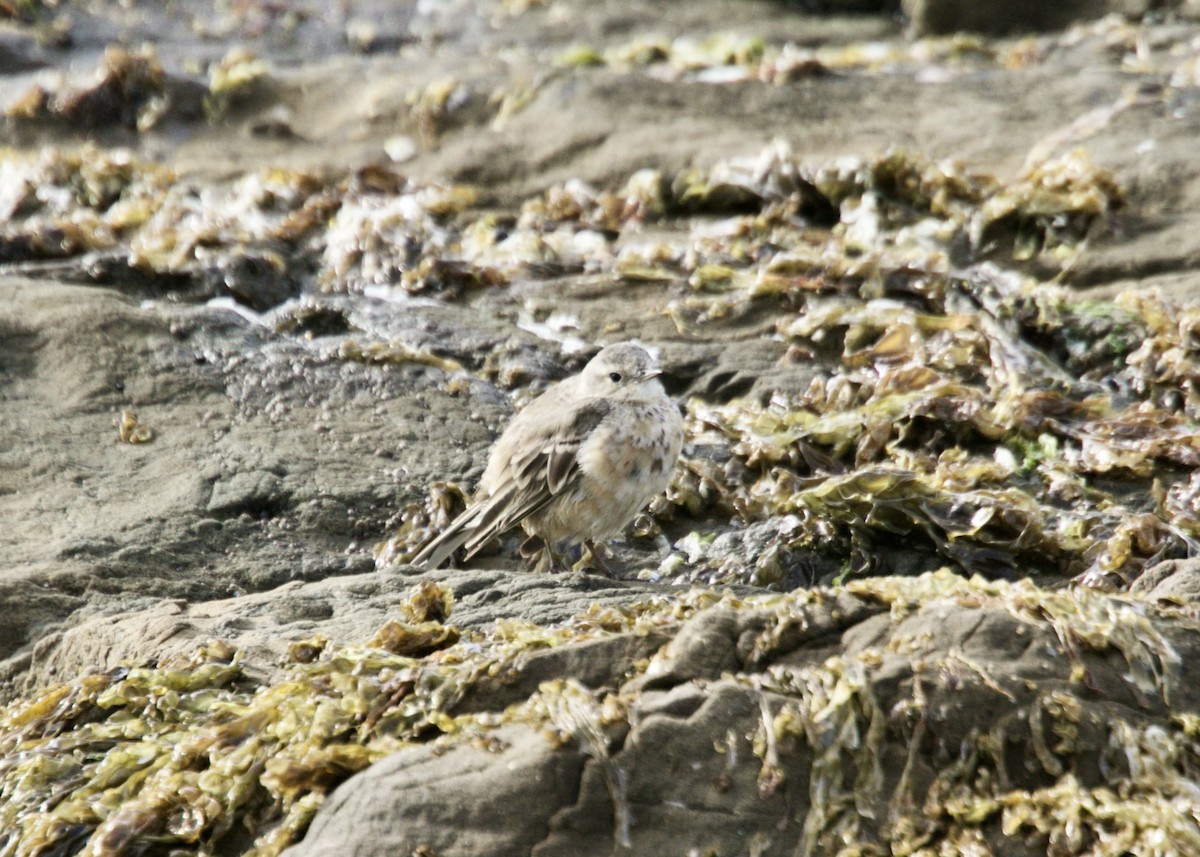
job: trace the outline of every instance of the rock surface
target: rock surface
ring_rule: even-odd
[[[1023,817],[1021,802],[1084,806],[1118,776],[1139,780],[1136,758],[1165,717],[1200,704],[1183,671],[1200,644],[1194,622],[1180,617],[1157,624],[1162,649],[1147,639],[1129,649],[1084,650],[1068,657],[1060,628],[1016,615],[998,601],[939,597],[931,591],[896,614],[885,604],[823,593],[781,625],[770,610],[707,609],[686,622],[645,673],[617,692],[630,706],[627,731],[609,732],[577,727],[578,741],[561,746],[529,726],[503,726],[484,745],[464,744],[442,753],[425,747],[402,751],[346,781],[326,803],[303,842],[286,853],[299,857],[337,854],[350,840],[364,856],[402,853],[540,855],[683,852],[785,854],[833,850],[843,836],[875,843],[940,842],[943,848],[979,847],[1006,854],[1045,854],[1032,817]],[[1161,670],[1162,697],[1149,685],[1128,682],[1126,668]],[[1116,776],[1106,750],[1127,741],[1129,770]],[[1085,824],[1103,841],[1121,838],[1084,809]],[[613,675],[635,669],[628,656],[611,648],[592,657],[617,657]],[[1084,672],[1092,700],[1077,704],[1078,670]],[[1192,823],[1181,818],[1170,826],[1194,838]],[[1067,769],[1074,793],[1057,793]],[[1112,816],[1135,810],[1140,798],[1133,797]],[[1149,783],[1131,785],[1134,796]]]
[[[1157,5],[1151,0],[1080,0],[1051,4],[1023,2],[1005,4],[964,2],[960,0],[904,0],[901,5],[913,33],[921,35],[947,34],[968,31],[997,36],[1061,28],[1079,21],[1099,18],[1109,14],[1138,18],[1150,12]]]
[[[1196,381],[1200,239],[1200,53],[1194,5],[937,3],[867,3],[787,4],[748,0],[654,3],[359,2],[315,9],[269,4],[31,4],[0,13],[0,141],[0,591],[0,748],[0,779],[60,731],[83,730],[131,702],[44,711],[20,705],[186,660],[207,645],[227,682],[196,693],[281,693],[308,658],[374,640],[424,583],[452,590],[459,643],[394,668],[429,673],[531,623],[537,644],[475,676],[427,722],[388,737],[329,773],[310,758],[293,783],[270,765],[243,804],[200,804],[148,831],[191,853],[245,853],[354,854],[828,853],[839,841],[877,850],[902,843],[1000,854],[1139,853],[1145,827],[1166,826],[1177,843],[1200,843],[1200,820],[1171,809],[1196,763],[1199,699],[1181,671],[1200,654],[1195,563],[1200,462]],[[533,392],[578,369],[598,344],[630,337],[660,348],[667,387],[689,407],[688,476],[614,547],[621,576],[530,574],[506,543],[468,569],[418,573],[403,563],[407,546],[454,503],[438,484],[472,485],[502,424]],[[773,461],[779,431],[735,408],[854,406],[864,367],[897,383],[958,359],[962,384],[927,410],[837,425],[850,441],[802,439]],[[137,828],[102,800],[65,823],[30,793],[20,834],[0,829],[0,852],[44,822],[63,854]],[[1001,416],[963,393],[992,361],[991,387],[1051,404],[1001,443]],[[938,493],[895,496],[885,455],[949,475]],[[1096,434],[1075,417],[1104,395],[1144,416]],[[1008,282],[1069,286],[1074,309],[1012,298]],[[1065,165],[1003,216],[1004,194],[1046,163]],[[1074,27],[1019,40],[912,39],[921,33],[1031,31]],[[939,567],[1050,584],[953,583]],[[794,237],[818,234],[842,242],[809,265]],[[1032,512],[1005,492],[1041,479],[1048,485]],[[827,504],[765,515],[761,505],[803,495]],[[1134,592],[1125,597],[1056,588],[1071,579]],[[364,714],[312,754],[358,741]],[[122,806],[153,804],[130,771]],[[664,612],[654,627],[621,624],[648,604]],[[870,506],[854,505],[859,476],[877,489]],[[952,469],[968,455],[982,455],[971,480]],[[1127,289],[1164,303],[1106,302]]]

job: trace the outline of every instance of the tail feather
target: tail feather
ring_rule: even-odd
[[[448,528],[427,545],[412,559],[411,564],[430,570],[437,569],[453,552],[466,545],[465,559],[469,559],[495,537],[515,526],[548,503],[553,498],[548,490],[521,493],[516,486],[510,485],[507,489],[490,497],[468,509],[451,523]]]
[[[454,552],[471,538],[475,530],[475,526],[469,526],[472,522],[466,520],[469,516],[465,514],[457,519],[444,531],[426,546],[410,561],[412,565],[424,568],[426,570],[433,570],[441,566]]]

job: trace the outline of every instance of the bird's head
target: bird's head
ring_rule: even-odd
[[[601,396],[632,401],[654,400],[665,394],[658,378],[661,372],[654,357],[644,348],[630,341],[607,346],[591,359],[583,371],[585,395]]]

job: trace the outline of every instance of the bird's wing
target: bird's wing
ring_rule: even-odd
[[[466,548],[465,558],[472,556],[491,539],[513,527],[543,507],[572,483],[579,475],[578,453],[585,440],[610,411],[611,405],[604,399],[592,398],[568,406],[558,419],[540,419],[512,425],[509,430],[519,429],[519,436],[499,441],[493,453],[507,456],[507,460],[489,462],[488,470],[497,474],[487,496],[480,498],[414,558],[411,563],[430,569],[436,568],[461,546]]]
[[[468,558],[494,537],[506,531],[541,509],[579,477],[578,453],[587,438],[611,410],[611,404],[604,399],[594,398],[578,402],[567,410],[559,420],[548,420],[537,426],[525,425],[525,436],[514,446],[513,453],[486,499],[481,502],[474,532],[465,542]]]

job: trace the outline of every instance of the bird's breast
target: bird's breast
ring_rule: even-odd
[[[594,483],[592,490],[622,508],[633,502],[638,508],[667,485],[681,445],[682,427],[678,412],[671,403],[660,405],[633,406],[617,410],[599,426],[580,451],[580,466],[585,477]]]
[[[612,410],[581,445],[577,457],[580,475],[553,501],[526,522],[526,529],[553,542],[564,539],[606,538],[619,532],[668,483],[682,443],[682,421],[673,403],[627,405]]]

